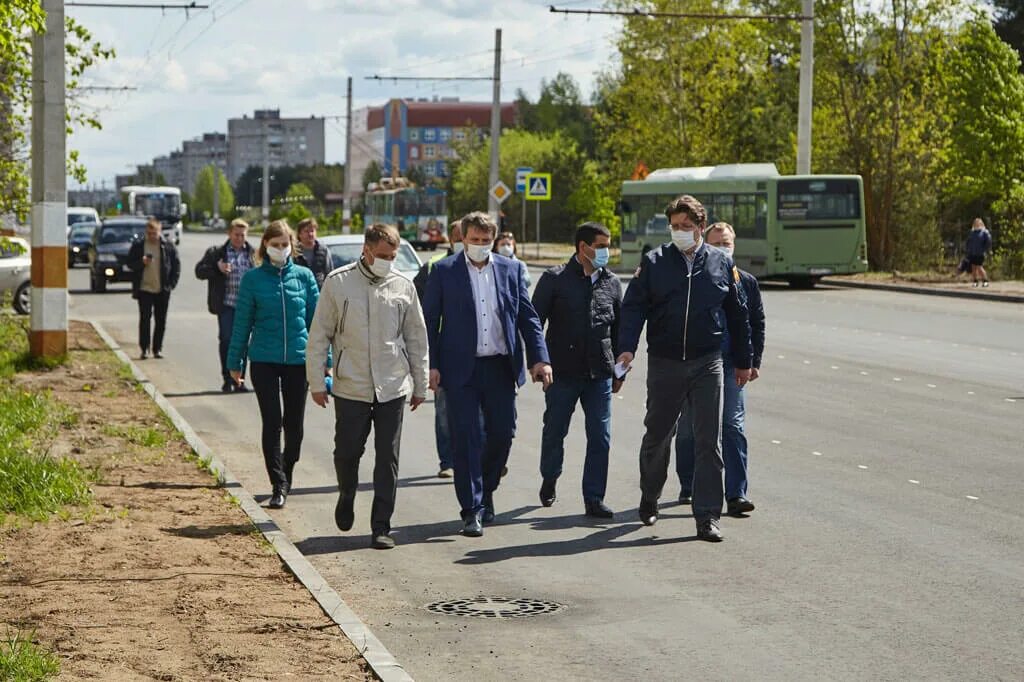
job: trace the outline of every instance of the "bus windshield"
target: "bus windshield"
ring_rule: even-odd
[[[180,216],[180,199],[177,195],[161,193],[157,194],[136,194],[135,199],[135,215],[153,216],[162,219],[170,219],[177,220]]]
[[[858,183],[852,179],[800,179],[780,181],[778,185],[778,219],[785,220],[855,219],[860,218],[860,200]]]

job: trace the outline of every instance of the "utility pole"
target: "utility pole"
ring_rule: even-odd
[[[492,219],[497,223],[499,215],[499,202],[490,195],[490,188],[495,186],[499,180],[500,142],[501,128],[501,37],[502,31],[499,27],[495,32],[494,66],[493,85],[493,95],[490,130],[491,142],[491,154],[488,187],[489,207],[489,213]]]
[[[269,134],[266,120],[264,120],[262,125],[263,137],[263,155],[262,178],[262,222],[264,230],[269,224],[269,217],[270,213],[269,200],[270,195],[269,180]]]
[[[797,174],[811,174],[811,154],[814,48],[814,0],[802,0],[801,41],[799,81],[798,124],[798,144],[796,170]]]
[[[346,128],[343,200],[343,221],[342,232],[346,234],[351,233],[351,223],[352,213],[351,209],[352,197],[351,185],[352,181],[352,132],[353,128],[352,107],[352,78],[348,76],[346,92]]]
[[[213,201],[212,214],[213,226],[216,227],[219,216],[219,169],[215,157],[213,165]]]
[[[35,33],[32,38],[32,112],[31,157],[32,241],[30,351],[33,357],[58,357],[67,353],[68,307],[67,277],[66,192],[66,160],[64,0],[43,0],[42,7],[46,14],[46,33]]]

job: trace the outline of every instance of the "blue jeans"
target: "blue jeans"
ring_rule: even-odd
[[[744,431],[745,405],[745,390],[735,385],[734,367],[724,366],[722,437],[722,451],[725,473],[725,494],[727,500],[747,495],[747,442]],[[684,404],[679,420],[676,439],[676,469],[680,482],[681,492],[686,495],[692,494],[693,488],[694,456],[694,439],[692,422],[688,405]]]
[[[602,501],[606,491],[610,443],[611,395],[611,379],[590,379],[556,378],[545,393],[546,408],[543,419],[540,470],[543,479],[557,479],[562,472],[564,456],[564,443],[577,402],[581,404],[584,414],[587,441],[582,484],[582,493],[585,501]]]

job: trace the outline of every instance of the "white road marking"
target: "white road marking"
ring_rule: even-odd
[[[777,355],[777,358],[780,359],[785,359],[785,356],[783,355]]]
[[[933,389],[937,387],[935,384],[927,384],[928,387]]]
[[[920,483],[920,481],[913,479],[908,479],[908,482],[912,484],[919,485]]]
[[[868,375],[868,372],[864,371],[861,371],[860,374],[866,376]]]
[[[956,348],[960,346],[958,345],[960,344],[954,343],[953,342],[952,347]]]
[[[808,365],[812,364],[811,363],[810,361],[804,359],[803,364]]]
[[[899,382],[902,381],[902,378],[898,377],[893,377],[893,381]]]
[[[1005,398],[1003,399],[1007,402],[1014,403],[1016,402],[1016,399],[1010,398]]]
[[[832,365],[831,368],[833,370],[838,370],[839,368],[838,366]]]
[[[863,465],[858,465],[858,468],[863,470],[867,470],[868,468],[867,466]]]
[[[975,395],[975,392],[973,391],[968,391],[967,394],[970,395]]]
[[[970,495],[966,495],[966,498],[970,500],[977,500],[980,498],[975,496]]]
[[[776,445],[781,444],[781,441],[779,440],[772,440],[771,442]]]
[[[822,456],[822,453],[818,451],[813,451],[811,454],[815,456]]]

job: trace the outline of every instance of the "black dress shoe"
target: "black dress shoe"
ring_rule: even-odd
[[[678,498],[679,505],[692,505],[692,495],[681,491]]]
[[[225,380],[223,384],[221,389],[223,393],[231,393],[234,389],[235,383],[231,380]]]
[[[343,531],[350,531],[354,523],[354,505],[355,493],[342,493],[339,496],[335,511],[335,519],[337,527]]]
[[[586,516],[607,519],[612,519],[614,516],[614,512],[600,500],[589,500],[585,502],[585,512]]]
[[[540,501],[543,507],[551,507],[556,500],[556,483],[557,479],[544,479],[539,494]]]
[[[656,523],[658,516],[658,510],[657,503],[642,499],[640,503],[638,511],[639,517],[643,524],[647,526],[652,526]]]
[[[275,489],[268,503],[268,507],[272,509],[280,509],[284,507],[286,502],[286,496],[282,489]]]
[[[494,504],[492,496],[488,496],[483,499],[484,508],[481,517],[482,524],[488,524],[493,522],[495,518]]]
[[[755,505],[747,499],[741,496],[727,500],[727,512],[731,515],[745,514],[751,512],[755,509]]]
[[[148,354],[147,350],[142,350],[140,354],[140,359],[143,360],[147,359],[148,355]]]
[[[481,514],[477,513],[467,514],[464,521],[463,535],[470,537],[481,537],[483,533]]]
[[[250,390],[243,382],[234,386],[234,391],[238,393],[246,393]]]
[[[720,542],[724,539],[719,527],[718,520],[709,518],[697,522],[697,535],[698,539],[710,542]]]

